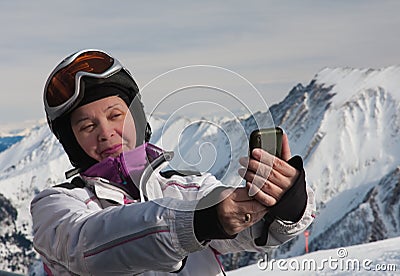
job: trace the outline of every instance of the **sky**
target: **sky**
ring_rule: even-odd
[[[231,98],[238,98],[254,111],[281,101],[297,83],[308,84],[316,73],[327,67],[381,68],[399,64],[400,37],[398,31],[400,24],[400,1],[346,0],[329,1],[325,0],[211,1],[117,1],[89,0],[53,1],[49,0],[29,1],[0,1],[0,79],[1,83],[0,104],[0,126],[45,118],[41,96],[47,76],[62,59],[71,53],[84,48],[103,49],[115,56],[132,72],[142,90],[142,98],[148,113],[155,111],[170,113],[169,104],[159,104],[167,95],[185,85],[208,85],[229,91]],[[187,70],[173,70],[193,65],[209,65],[186,75]],[[182,98],[186,98],[184,105],[189,105],[188,94],[178,93],[172,97],[173,101],[179,103]],[[220,90],[209,90],[204,101],[212,101],[213,91],[216,97],[223,95]],[[167,75],[168,87],[157,77]],[[255,88],[257,92],[246,92],[248,87]],[[228,109],[231,102],[222,99]],[[185,78],[185,84],[178,83]],[[178,74],[165,74],[172,71]]]

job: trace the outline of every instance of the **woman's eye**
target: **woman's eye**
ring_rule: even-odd
[[[92,124],[90,124],[82,126],[81,130],[84,131],[91,131],[94,127],[96,125]]]
[[[116,119],[123,115],[122,113],[113,113],[112,115],[111,113],[111,118],[114,119]]]

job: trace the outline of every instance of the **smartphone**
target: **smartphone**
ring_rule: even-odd
[[[261,148],[270,153],[280,158],[281,158],[283,130],[279,127],[273,128],[256,129],[250,134],[249,143],[249,156],[251,156],[251,153],[254,148]]]

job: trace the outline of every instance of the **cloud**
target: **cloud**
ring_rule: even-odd
[[[0,4],[0,69],[2,73],[2,90],[0,94],[0,123],[12,120],[8,113],[21,108],[18,115],[11,117],[16,120],[40,118],[43,114],[40,94],[47,75],[62,58],[75,50],[85,48],[100,48],[109,51],[120,59],[127,67],[131,69],[142,86],[158,75],[174,68],[192,64],[208,64],[222,66],[241,74],[261,89],[262,94],[276,102],[283,98],[295,83],[307,82],[321,69],[327,66],[373,67],[377,68],[399,63],[398,52],[400,41],[397,30],[400,25],[400,2],[396,1],[253,1],[249,2],[237,1],[224,2],[208,1],[195,2],[167,1],[155,1],[138,3],[131,1],[77,1],[57,2],[46,0],[40,2],[4,1]],[[24,95],[25,101],[19,96]]]

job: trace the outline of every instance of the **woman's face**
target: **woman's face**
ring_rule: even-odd
[[[110,96],[79,107],[71,113],[71,125],[75,136],[82,149],[91,157],[98,161],[100,161],[107,157],[116,157],[122,152],[135,148],[136,142],[136,131],[134,121],[128,107],[124,101],[119,96]]]

